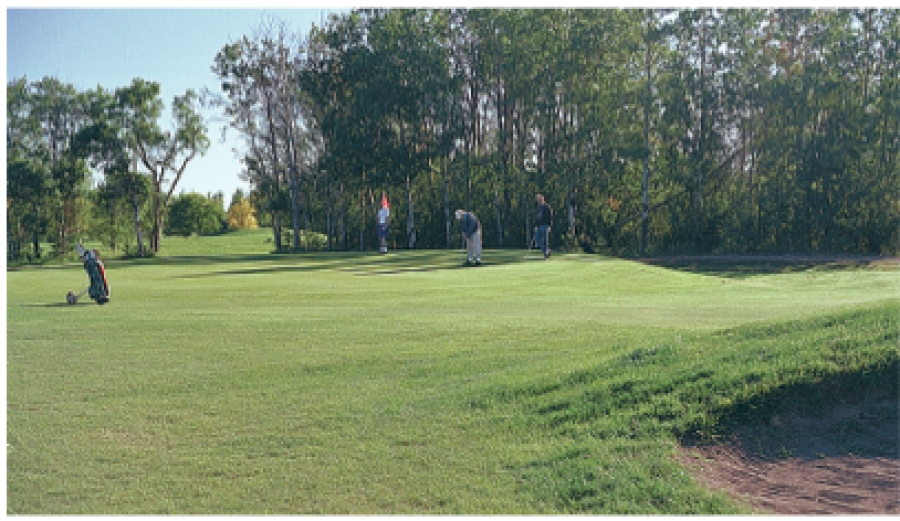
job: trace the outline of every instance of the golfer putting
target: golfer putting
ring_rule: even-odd
[[[465,241],[467,258],[466,265],[469,266],[473,265],[477,266],[481,266],[482,246],[482,231],[480,222],[474,214],[464,211],[460,209],[455,211],[455,219],[460,222],[462,231]]]

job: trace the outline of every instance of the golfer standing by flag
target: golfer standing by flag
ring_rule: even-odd
[[[459,209],[455,213],[456,220],[460,221],[462,231],[466,241],[467,259],[466,265],[481,266],[482,242],[482,235],[481,224],[474,214]]]
[[[389,222],[390,212],[389,205],[385,192],[382,196],[381,206],[376,215],[376,225],[379,242],[379,254],[387,254],[387,244],[389,228]]]
[[[536,232],[535,241],[543,253],[545,261],[550,257],[551,250],[549,246],[549,232],[552,225],[553,213],[552,209],[542,194],[537,194],[536,198],[537,206],[537,211],[535,219]]]

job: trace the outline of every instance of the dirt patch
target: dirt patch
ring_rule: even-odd
[[[740,428],[731,435],[727,444],[682,446],[677,458],[703,483],[712,488],[726,491],[738,500],[748,504],[757,511],[774,514],[808,515],[821,514],[859,514],[900,515],[900,442],[897,398],[882,396],[851,404],[840,403],[818,417],[803,416],[795,413],[772,417],[768,424]]]
[[[736,277],[810,270],[872,269],[896,271],[900,268],[900,258],[883,256],[839,255],[812,254],[808,255],[791,254],[787,255],[679,255],[636,259],[642,263],[679,270],[710,275],[729,277]]]
[[[862,514],[895,515],[900,513],[900,478],[897,458],[868,458],[852,456],[830,457],[814,460],[795,458],[774,461],[750,456],[740,448],[729,446],[688,447],[679,458],[682,463],[693,471],[700,481],[712,488],[725,490],[738,500],[750,504],[755,510],[773,514],[807,515],[820,514]]]
[[[861,266],[873,266],[893,268],[900,267],[900,258],[889,256],[811,254],[778,254],[774,255],[758,254],[724,254],[722,255],[676,255],[657,257],[646,257],[637,259],[644,263],[663,266],[678,266],[694,264],[704,265],[713,264],[731,265],[736,264],[749,264],[818,265]]]

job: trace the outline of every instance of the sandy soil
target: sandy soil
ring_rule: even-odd
[[[722,490],[761,513],[799,515],[831,514],[848,515],[900,515],[900,436],[898,430],[897,399],[883,398],[850,405],[840,404],[817,419],[793,414],[786,417],[773,417],[769,425],[744,428],[733,434],[728,442],[714,445],[683,446],[677,459],[694,473],[696,479],[712,488]]]
[[[723,254],[721,255],[675,255],[659,257],[647,257],[636,259],[641,262],[663,266],[698,266],[721,265],[757,265],[761,264],[815,266],[827,265],[848,267],[859,266],[876,266],[886,268],[895,268],[900,266],[900,258],[887,256],[876,256],[829,254]]]

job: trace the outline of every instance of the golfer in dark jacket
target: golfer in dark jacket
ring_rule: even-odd
[[[537,210],[535,220],[536,231],[535,238],[537,245],[543,253],[545,261],[550,256],[551,250],[549,246],[549,232],[552,225],[553,214],[552,209],[542,194],[537,194],[536,198],[537,206]]]
[[[455,213],[456,220],[460,221],[462,231],[466,241],[467,259],[467,265],[473,264],[477,266],[481,264],[482,242],[482,234],[480,222],[474,214],[458,209]]]

